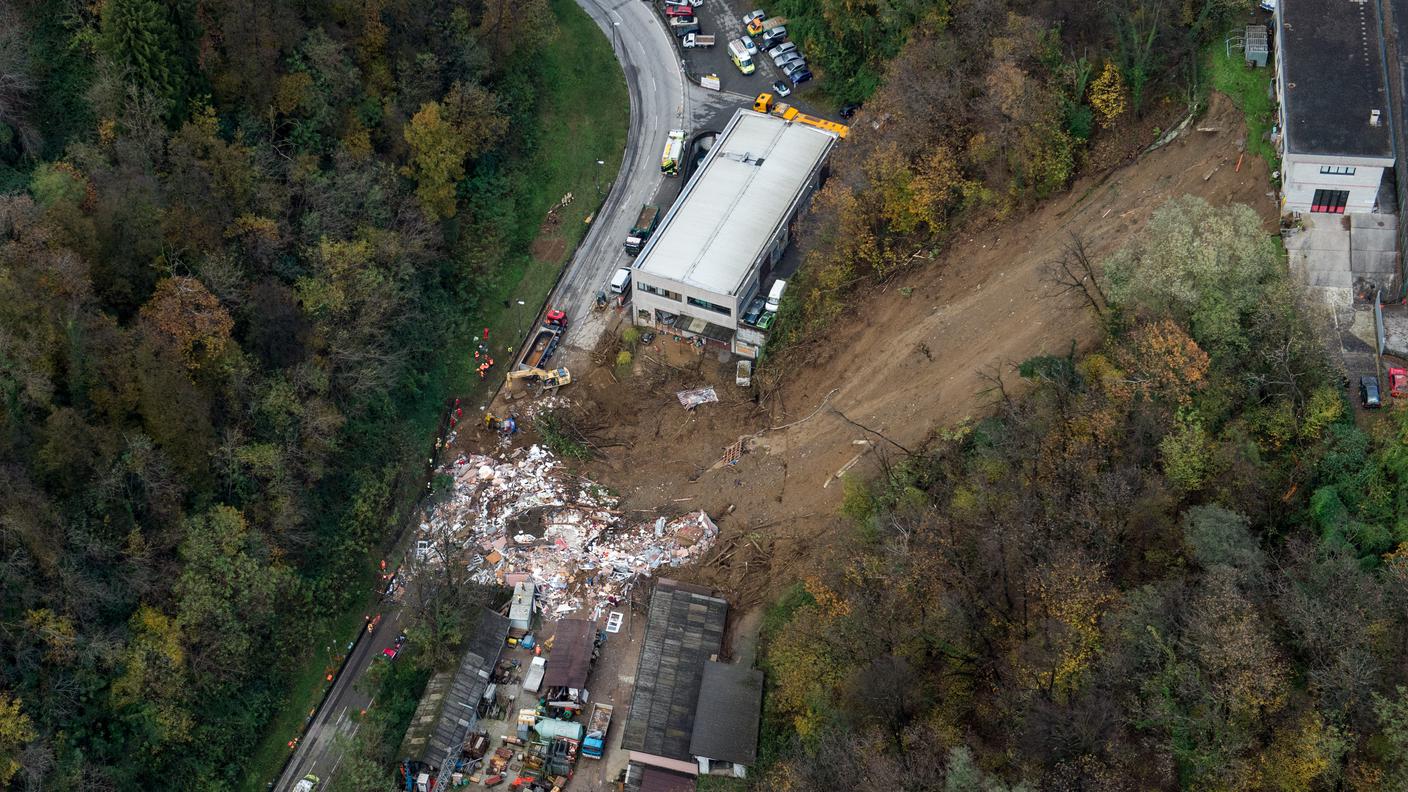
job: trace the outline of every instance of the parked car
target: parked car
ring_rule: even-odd
[[[665,0],[665,6],[683,6],[698,7],[703,4],[703,0]]]
[[[777,52],[771,56],[775,64],[780,65],[793,60],[804,59],[803,53],[795,48],[782,52]]]
[[[1259,7],[1263,10],[1274,13],[1276,9],[1276,0],[1260,0]]]
[[[1389,395],[1394,398],[1408,398],[1408,369],[1400,367],[1390,367],[1388,370],[1388,377]]]
[[[696,34],[701,30],[696,18],[692,16],[684,17],[677,16],[669,18],[669,26],[673,34],[679,37],[683,37],[692,34]]]
[[[779,309],[781,299],[785,291],[787,285],[787,281],[783,279],[778,279],[771,286],[765,305],[765,310],[774,313]]]
[[[777,45],[768,50],[769,56],[775,59],[780,55],[797,49],[797,45],[793,42],[788,41]]]
[[[739,40],[741,40],[745,49],[750,56],[758,56],[758,50],[757,45],[753,42],[751,38],[745,37]]]
[[[799,85],[812,79],[813,75],[808,69],[802,68],[788,75],[789,79],[792,83],[794,87]]]
[[[802,72],[808,72],[810,71],[805,61],[797,60],[798,61],[786,62],[781,66],[783,72],[791,79],[795,73]]]
[[[861,108],[861,104],[848,104],[843,106],[839,110],[839,114],[842,119],[851,119],[857,111]]]
[[[783,55],[774,61],[777,66],[785,72],[796,69],[799,66],[805,66],[806,62],[800,53],[792,52]]]
[[[754,298],[749,304],[742,316],[742,321],[746,324],[756,326],[764,311],[765,305],[765,298],[760,296]]]
[[[1376,376],[1362,376],[1359,387],[1361,404],[1366,408],[1372,409],[1381,407],[1382,405],[1378,380]]]
[[[667,5],[665,8],[665,15],[674,17],[694,16],[694,8],[689,5]]]
[[[765,30],[762,34],[762,43],[765,48],[769,48],[781,43],[787,36],[787,30],[783,25]]]
[[[763,19],[767,14],[762,10],[754,10],[745,15],[741,18],[741,22],[745,30],[749,24],[754,21]]]
[[[609,283],[609,288],[611,293],[619,295],[624,293],[629,289],[631,282],[631,276],[632,272],[630,268],[623,267],[617,269]]]
[[[772,83],[771,88],[774,94],[778,98],[785,98],[791,94],[791,88],[784,82],[779,80]]]

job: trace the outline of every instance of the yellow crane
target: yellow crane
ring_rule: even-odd
[[[840,138],[845,139],[849,131],[849,126],[825,119],[801,113],[798,109],[786,103],[776,102],[773,94],[769,92],[763,92],[758,95],[754,102],[753,111],[770,114],[791,122],[795,122],[810,125],[834,133]]]

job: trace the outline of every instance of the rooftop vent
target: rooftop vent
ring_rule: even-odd
[[[1376,127],[1380,125],[1381,121],[1381,111],[1378,109],[1372,109],[1370,112],[1370,125]]]
[[[745,164],[757,166],[761,166],[766,159],[762,157],[756,157],[749,152],[740,153],[734,152],[721,152],[719,156]]]

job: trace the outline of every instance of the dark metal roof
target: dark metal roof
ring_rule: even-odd
[[[474,729],[477,722],[476,708],[488,685],[508,633],[509,619],[495,612],[481,608],[481,617],[478,625],[468,642],[464,656],[440,702],[435,724],[422,759],[431,765],[442,766],[448,758],[457,756],[466,738]]]
[[[763,690],[763,673],[759,670],[736,664],[707,662],[704,669],[689,751],[695,756],[747,765],[752,764],[756,759]]]
[[[708,594],[707,590],[662,578],[657,584],[652,597],[638,666],[632,703],[623,731],[622,748],[689,762],[696,707],[705,664],[720,652],[727,614],[727,602]]]
[[[1377,1],[1351,2],[1344,0],[1280,0],[1278,14],[1277,56],[1281,61],[1285,82],[1283,94],[1287,127],[1284,131],[1287,150],[1299,154],[1357,157],[1393,157],[1389,126],[1390,103],[1387,91]],[[1381,123],[1376,127],[1370,124],[1371,110],[1380,110]]]
[[[582,619],[565,619],[557,622],[552,649],[546,664],[543,685],[549,688],[554,687],[585,688],[590,670],[596,629],[594,621]]]
[[[646,765],[633,762],[628,764],[624,787],[627,792],[693,792],[696,788],[695,778],[688,775]]]

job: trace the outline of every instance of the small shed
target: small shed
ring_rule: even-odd
[[[704,666],[690,744],[690,752],[697,760],[701,774],[723,773],[745,778],[745,768],[756,761],[764,679],[762,671],[742,665],[708,661]]]
[[[509,626],[514,629],[526,631],[531,628],[535,595],[535,584],[529,580],[516,584],[509,612]]]
[[[543,682],[548,689],[556,688],[585,689],[592,664],[596,629],[594,621],[583,619],[565,619],[557,622],[552,648]]]

